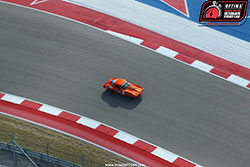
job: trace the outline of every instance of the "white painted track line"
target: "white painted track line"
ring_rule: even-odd
[[[62,109],[61,109],[51,106],[45,104],[43,105],[39,108],[39,111],[42,111],[47,113],[50,114],[57,116],[62,112]]]
[[[139,140],[138,138],[129,134],[125,132],[120,131],[115,135],[114,136],[114,137],[121,140],[126,142],[130,144],[134,144],[135,142]]]
[[[155,51],[163,55],[168,57],[173,58],[178,54],[180,53],[177,52],[172,50],[162,46],[160,47]]]
[[[191,65],[191,66],[203,71],[208,72],[215,67],[212,67],[214,66],[209,65],[197,60],[195,60]]]
[[[143,40],[141,39],[136,38],[132,37],[122,34],[107,30],[106,32],[110,34],[123,39],[128,41],[139,45],[139,44],[143,42]]]
[[[162,158],[163,159],[168,161],[169,162],[173,163],[178,157],[177,155],[170,152],[161,148],[157,148],[151,153],[157,156]]]
[[[95,129],[100,125],[101,125],[101,123],[97,121],[84,117],[82,117],[76,122],[78,123],[89,127]]]
[[[17,104],[20,104],[26,99],[24,98],[12,95],[6,94],[0,99],[2,100],[10,102]]]
[[[241,86],[246,87],[250,82],[250,81],[247,80],[232,74],[233,75],[230,75],[227,79],[228,81],[229,79],[229,81]]]

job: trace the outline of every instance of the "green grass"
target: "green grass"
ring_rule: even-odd
[[[81,157],[84,153],[84,163],[86,167],[101,167],[106,165],[104,164],[118,164],[131,163],[129,161],[109,152],[99,148],[87,143],[68,136],[55,132],[45,128],[41,127],[16,119],[6,116],[0,114],[0,142],[9,142],[11,137],[11,133],[15,131],[15,140],[17,144],[24,148],[34,151],[42,153],[46,153],[46,146],[49,142],[49,155],[55,156],[55,157],[75,163],[80,164],[81,162]]]

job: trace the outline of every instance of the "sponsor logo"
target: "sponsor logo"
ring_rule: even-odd
[[[244,23],[247,18],[246,19],[246,14],[247,10],[248,0],[216,0],[218,1],[213,0],[209,0],[205,2],[204,2],[201,8],[200,16],[199,20],[201,24],[210,25],[240,25]]]

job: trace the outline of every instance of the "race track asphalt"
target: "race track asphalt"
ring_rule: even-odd
[[[163,56],[89,27],[53,16],[31,10],[0,3],[0,91],[21,96],[59,107],[88,117],[102,122],[132,134],[155,144],[206,167],[250,167],[250,91],[243,88]],[[140,99],[134,101],[122,96],[105,91],[102,86],[105,81],[112,77],[121,77],[145,87],[145,91]]]

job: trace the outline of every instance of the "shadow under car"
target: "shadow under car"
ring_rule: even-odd
[[[121,107],[127,109],[133,109],[139,105],[142,100],[142,98],[140,95],[138,98],[134,99],[130,98],[131,97],[121,95],[111,91],[112,90],[106,90],[102,93],[101,97],[105,102],[109,104],[109,106],[113,107],[114,108]]]

